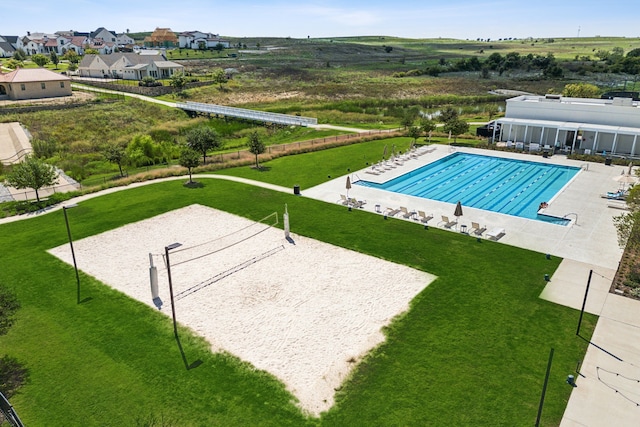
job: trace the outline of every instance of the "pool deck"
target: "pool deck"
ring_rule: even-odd
[[[610,166],[567,159],[564,155],[554,155],[548,158],[504,151],[490,151],[433,144],[430,151],[378,175],[369,174],[366,169],[350,173],[351,181],[365,180],[375,182],[383,182],[444,157],[455,151],[578,167],[583,168],[568,185],[549,202],[544,214],[572,219],[571,225],[563,226],[463,206],[463,215],[450,231],[459,233],[463,224],[469,229],[473,221],[488,230],[482,235],[485,239],[490,230],[505,229],[498,242],[563,258],[562,262],[541,294],[541,298],[579,310],[582,306],[590,270],[593,270],[585,311],[600,316],[579,375],[574,372],[566,372],[576,376],[576,382],[561,423],[561,427],[588,426],[637,426],[640,415],[640,384],[627,378],[640,381],[640,302],[610,293],[609,289],[623,252],[618,245],[613,219],[624,211],[619,208],[624,204],[605,199],[600,195],[619,189],[619,183],[613,180],[628,168],[620,166]],[[443,227],[442,215],[456,221],[453,214],[456,205],[354,185],[348,192],[348,197],[367,201],[361,209],[381,215],[389,208],[405,207],[410,211],[423,211],[434,218],[428,222],[430,227]],[[340,195],[347,195],[345,175],[315,187],[302,190],[302,196],[339,204]]]

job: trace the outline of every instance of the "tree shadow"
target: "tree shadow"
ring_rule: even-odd
[[[256,167],[255,165],[251,167],[251,168],[259,172],[268,172],[272,169],[271,168],[270,166],[262,166]]]
[[[186,188],[203,188],[204,186],[204,184],[200,182],[192,181],[190,182],[186,182],[183,186]]]

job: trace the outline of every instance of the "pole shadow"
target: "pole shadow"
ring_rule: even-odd
[[[189,370],[194,369],[201,365],[203,363],[201,359],[196,360],[190,364],[189,364],[178,335],[176,334],[175,336],[176,342],[178,346],[186,370]]]
[[[619,361],[623,362],[623,359],[619,357],[588,339],[578,334],[577,335],[577,336],[585,341],[589,344],[594,346],[595,347],[600,350]]]

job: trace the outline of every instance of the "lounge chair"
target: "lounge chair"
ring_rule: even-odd
[[[403,218],[408,219],[415,215],[417,213],[414,211],[410,211],[405,207],[400,207],[400,211],[402,212],[403,216]]]
[[[602,194],[601,197],[604,198],[614,200],[625,200],[627,195],[627,192],[623,190],[619,190],[616,192],[607,192],[606,194]]]
[[[387,208],[384,213],[385,215],[390,216],[394,216],[402,210],[398,209]]]
[[[493,228],[493,229],[489,231],[486,233],[487,237],[493,240],[497,241],[498,240],[506,234],[504,228]]]
[[[486,227],[480,227],[479,223],[473,222],[472,223],[471,227],[469,230],[469,234],[475,234],[476,236],[480,236],[486,231]]]
[[[429,220],[433,219],[433,215],[426,216],[424,211],[418,211],[418,218],[422,223],[427,224]]]
[[[360,201],[354,198],[350,198],[349,200],[349,204],[353,207],[360,208],[362,208],[365,203],[366,205],[366,201],[364,200],[360,200]]]
[[[340,200],[339,198],[338,203],[340,203],[345,206],[347,206],[349,204],[349,200],[345,195],[341,194],[340,196]]]
[[[443,215],[441,216],[442,220],[440,224],[443,224],[443,227],[449,229],[453,227],[457,223],[454,221],[449,221],[448,217]]]

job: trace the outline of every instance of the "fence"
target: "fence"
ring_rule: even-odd
[[[297,116],[278,113],[273,113],[247,109],[200,103],[192,102],[176,103],[177,108],[192,112],[219,115],[230,117],[242,118],[252,120],[269,123],[275,123],[287,125],[306,126],[317,125],[317,119],[308,117]]]
[[[277,157],[301,151],[311,151],[315,149],[320,149],[326,146],[346,144],[378,136],[383,137],[389,137],[403,134],[397,130],[372,130],[353,134],[349,134],[339,135],[285,144],[273,145],[266,147],[265,154],[273,157]],[[251,154],[248,150],[237,150],[239,151],[222,153],[207,157],[209,160],[218,163],[238,162],[238,161],[255,159],[255,155]]]
[[[82,188],[81,184],[66,184],[43,188],[38,191],[39,198],[41,199],[47,198],[56,193],[62,193],[79,190]],[[13,201],[21,201],[36,200],[36,194],[34,190],[29,190],[22,192],[14,192],[10,193],[6,192],[0,192],[0,202]]]

